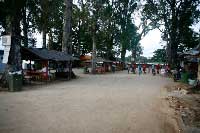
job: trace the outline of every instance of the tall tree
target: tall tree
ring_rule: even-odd
[[[100,27],[99,28],[99,23],[98,23],[100,19],[100,12],[102,8],[105,1],[99,0],[95,1],[90,0],[86,1],[86,3],[89,8],[88,8],[90,13],[90,15],[89,13],[91,19],[90,20],[90,25],[92,40],[92,73],[95,73],[96,69],[96,61],[95,63],[96,57],[96,53],[97,49],[96,51],[97,39],[97,31],[98,31]]]
[[[11,35],[11,46],[8,59],[8,63],[7,64],[8,66],[4,76],[3,83],[3,84],[7,83],[5,82],[7,78],[4,78],[7,76],[8,72],[12,72],[21,71],[22,69],[21,54],[20,50],[21,42],[21,38],[20,34],[21,34],[20,22],[22,18],[22,11],[25,5],[25,0],[18,1],[14,0],[8,0],[2,3],[0,3],[0,6],[4,6],[4,8],[2,9],[0,9],[0,12],[4,14],[4,20],[0,20],[2,22],[8,21],[4,26],[6,33],[7,34]]]
[[[91,52],[92,50],[92,44],[91,27],[91,21],[89,9],[89,5],[81,0],[78,5],[75,5],[73,9],[72,30],[72,41],[74,49],[74,53],[79,55],[83,55]]]
[[[158,28],[163,34],[163,39],[168,42],[167,43],[167,51],[168,63],[172,65],[173,66],[175,66],[177,62],[177,52],[179,48],[180,44],[185,43],[184,41],[186,36],[191,36],[188,38],[193,38],[193,33],[191,34],[192,29],[191,31],[190,27],[199,17],[199,11],[197,7],[198,7],[200,3],[199,1],[187,0],[147,0],[145,6],[144,4],[143,14],[142,14],[145,25],[146,23],[150,28],[151,29]],[[181,31],[186,31],[185,33]],[[186,45],[188,44],[183,44]]]
[[[71,37],[72,31],[72,3],[73,5],[72,0],[66,0],[64,1],[65,3],[64,18],[63,33],[62,49],[62,51],[66,52],[70,55],[72,55],[72,41]],[[71,62],[67,64],[69,68],[69,79],[71,79],[72,71],[72,66]]]
[[[74,6],[73,23],[73,45],[75,49],[74,51],[79,51],[78,49],[80,48],[80,53],[84,54],[92,51],[92,46],[94,46],[93,52],[97,56],[101,56],[108,59],[114,57],[119,51],[115,49],[120,49],[119,54],[122,53],[121,55],[125,58],[126,50],[131,50],[131,45],[135,45],[140,46],[139,42],[140,38],[138,35],[137,30],[138,30],[134,24],[132,16],[135,10],[137,5],[135,0],[130,1],[124,0],[126,1],[112,0],[100,0],[96,1],[86,0],[87,1],[80,0],[78,6]],[[123,5],[127,5],[124,8]],[[138,40],[137,42],[136,44],[136,40]]]
[[[67,53],[71,55],[72,53],[72,41],[71,43],[72,39],[71,41],[72,25],[72,0],[67,0],[63,1],[65,2],[64,19],[63,32],[62,50],[62,51],[66,51]]]
[[[116,13],[117,11],[116,16],[117,24],[119,25],[119,29],[120,45],[121,54],[121,58],[124,62],[125,58],[126,50],[129,48],[130,44],[130,33],[131,35],[129,28],[131,24],[132,26],[133,22],[132,16],[137,6],[137,4],[135,0],[124,0],[116,2],[116,10],[117,8]]]

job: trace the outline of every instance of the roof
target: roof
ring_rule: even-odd
[[[112,59],[113,61],[118,62],[123,62],[121,58],[116,57]]]
[[[73,57],[75,56],[72,57],[74,61],[79,61],[81,60],[77,57]]]
[[[193,55],[194,56],[199,54],[200,52],[200,51],[193,49],[191,50],[183,53],[186,55]]]
[[[101,57],[97,57],[95,60],[95,62],[101,62],[112,63],[112,61],[105,59]],[[84,62],[92,62],[92,58],[91,60],[90,60]]]
[[[184,52],[185,55],[190,55],[195,56],[200,54],[200,44],[198,45],[194,48],[188,51]]]
[[[71,61],[76,59],[65,52],[57,51],[53,50],[49,50],[42,48],[28,48],[22,47],[21,51],[22,53],[22,59],[29,60],[29,59],[36,60],[46,60],[61,61]]]

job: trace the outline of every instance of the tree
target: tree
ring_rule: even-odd
[[[93,49],[95,56],[101,56],[108,59],[113,57],[120,53],[124,58],[127,50],[132,51],[133,48],[135,48],[135,51],[139,49],[140,45],[139,42],[141,37],[137,32],[138,28],[134,24],[132,16],[135,10],[137,5],[135,0],[130,1],[124,0],[126,1],[112,0],[104,0],[96,1],[86,0],[88,1],[79,0],[79,4],[74,6],[73,16],[72,35],[72,41],[74,50],[73,51],[77,53],[85,54],[86,53],[90,53]],[[125,30],[122,30],[122,26],[123,28]]]
[[[65,3],[64,18],[63,33],[62,49],[62,51],[66,52],[70,55],[72,55],[72,44],[71,40],[72,41],[71,37],[72,31],[72,0],[66,0],[64,1]],[[72,67],[71,61],[69,64],[67,64],[69,68],[69,79],[71,79]]]
[[[26,12],[28,13],[27,16],[27,23],[29,24],[29,28],[31,32],[36,32],[38,31],[43,34],[42,35],[43,40],[42,45],[43,48],[52,48],[57,50],[61,50],[62,49],[61,47],[63,32],[63,23],[64,5],[64,1],[62,0],[55,0],[57,1],[49,0],[28,0],[27,3],[27,7]],[[48,41],[50,42],[45,41],[47,40],[47,35],[53,37]],[[52,45],[53,46],[48,46],[48,45]]]
[[[185,40],[186,36],[191,36],[188,38],[193,38],[193,34],[191,28],[190,30],[190,26],[196,21],[194,20],[198,20],[199,12],[197,8],[200,2],[199,1],[187,0],[154,0],[156,1],[151,0],[147,0],[145,5],[144,6],[142,14],[144,23],[146,25],[148,25],[149,29],[153,29],[157,28],[163,33],[162,37],[164,41],[167,41],[167,53],[168,63],[173,66],[175,66],[177,62],[177,52],[179,48],[180,45],[184,43],[184,47],[187,45]],[[185,31],[185,33],[183,32],[181,31]],[[190,42],[189,40],[188,43]]]
[[[80,0],[78,4],[73,6],[72,24],[72,38],[73,50],[73,54],[77,55],[84,55],[91,52],[92,50],[92,42],[91,25],[91,20],[92,22],[90,15],[89,8],[89,4],[85,2],[82,0]]]
[[[7,68],[2,80],[3,84],[6,84],[7,76],[8,72],[13,72],[20,71],[22,70],[21,55],[20,49],[21,43],[21,39],[20,32],[21,34],[20,22],[22,18],[22,12],[23,8],[25,5],[25,0],[18,1],[18,2],[15,0],[8,0],[2,3],[0,3],[0,6],[2,6],[5,8],[1,8],[0,11],[0,12],[5,15],[2,17],[1,24],[2,22],[5,29],[5,34],[10,34],[11,36],[11,46],[8,59]]]
[[[152,58],[151,59],[153,62],[166,63],[166,49],[164,48],[162,49],[158,49],[153,52],[154,54]]]
[[[36,43],[34,36],[33,38],[32,33],[34,33],[36,28],[36,22],[35,18],[38,17],[38,10],[39,10],[36,3],[38,2],[34,0],[28,0],[26,1],[25,2],[25,6],[23,7],[22,14],[22,25],[23,25],[22,29],[23,33],[22,40],[22,46],[27,47],[32,46],[30,47],[34,47],[35,45],[35,41]]]
[[[121,58],[124,62],[125,58],[126,50],[128,49],[130,45],[130,41],[131,35],[129,28],[133,24],[132,15],[135,10],[137,6],[136,1],[134,0],[123,0],[119,2],[118,0],[116,3],[116,16],[115,18],[117,22],[119,29],[119,33],[120,41],[119,39],[120,45],[121,54]]]
[[[96,69],[96,61],[95,63],[96,57],[96,53],[97,49],[96,51],[97,39],[97,31],[98,31],[100,27],[99,28],[99,23],[101,14],[100,12],[103,7],[103,5],[105,1],[99,0],[95,1],[91,1],[90,0],[86,1],[86,3],[88,7],[90,14],[89,13],[90,21],[90,30],[92,38],[92,73],[95,73]]]
[[[72,0],[67,0],[63,1],[65,2],[64,19],[63,32],[62,50],[62,51],[66,51],[67,53],[71,55],[72,53],[72,44],[71,40],[72,26]]]

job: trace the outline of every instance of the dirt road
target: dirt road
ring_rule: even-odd
[[[164,86],[171,83],[171,80],[159,76],[143,75],[141,76],[130,74],[129,75],[125,72],[118,72],[114,74],[96,75],[86,75],[80,74],[79,78],[74,80],[32,88],[25,91],[14,93],[0,92],[0,133],[174,133],[178,131],[176,120],[172,119],[174,113],[168,107],[164,98],[165,94],[163,90]]]

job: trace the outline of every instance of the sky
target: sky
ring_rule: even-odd
[[[151,57],[153,56],[153,52],[157,49],[161,48],[163,47],[161,46],[166,44],[162,41],[161,36],[161,32],[157,29],[155,29],[151,31],[143,38],[142,39],[140,42],[143,48],[143,55],[141,55],[147,57]]]

